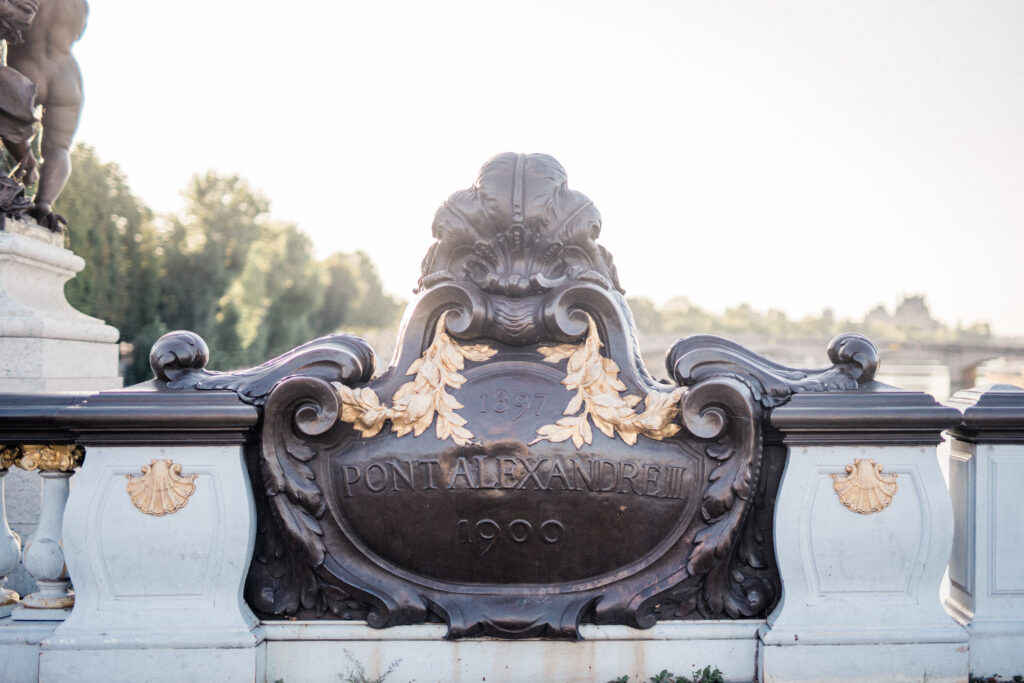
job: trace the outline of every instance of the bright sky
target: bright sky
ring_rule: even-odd
[[[451,192],[471,185],[482,162],[503,151],[550,153],[567,168],[570,185],[592,197],[604,217],[603,243],[613,252],[626,292],[663,300],[678,294],[717,312],[745,301],[762,310],[776,306],[797,317],[831,307],[841,316],[861,316],[877,302],[892,308],[902,294],[925,293],[935,315],[950,324],[989,320],[999,334],[1024,333],[1024,2],[975,0],[749,2],[545,1],[318,2],[93,0],[88,28],[76,51],[86,82],[86,103],[78,138],[121,166],[135,192],[157,211],[177,210],[190,175],[208,169],[241,174],[271,198],[274,217],[295,222],[314,238],[319,254],[363,249],[373,256],[389,289],[406,298],[415,284],[435,209]]]

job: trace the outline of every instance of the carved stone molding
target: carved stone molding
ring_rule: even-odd
[[[181,476],[182,466],[169,459],[153,459],[150,464],[141,466],[142,475],[126,475],[127,481],[126,488],[134,506],[145,514],[156,516],[171,514],[184,507],[195,490],[195,481],[197,474]]]
[[[869,514],[881,511],[891,503],[897,491],[896,474],[882,475],[883,465],[871,459],[855,459],[853,464],[845,466],[846,475],[832,474],[833,488],[843,505],[852,511],[863,514]]]
[[[81,466],[85,456],[85,451],[81,446],[73,445],[22,445],[18,447],[20,451],[14,462],[18,467],[27,471],[39,470],[45,472],[70,472]]]

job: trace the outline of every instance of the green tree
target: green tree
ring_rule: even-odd
[[[232,366],[256,364],[316,337],[315,318],[323,297],[323,267],[315,261],[310,238],[291,224],[267,225],[262,239],[251,246],[245,267],[219,302],[216,327],[218,334],[211,344],[211,354],[215,348],[220,365]]]
[[[239,176],[210,173],[194,176],[185,192],[187,203],[182,215],[166,217],[158,229],[150,210],[132,194],[116,164],[102,162],[91,147],[77,144],[72,153],[75,170],[56,208],[70,220],[69,245],[86,260],[87,266],[67,287],[69,299],[79,310],[101,318],[120,329],[123,340],[133,343],[134,352],[123,371],[129,385],[149,378],[148,351],[159,336],[171,329],[191,329],[205,338],[211,348],[211,366],[226,369],[257,364],[315,337],[340,330],[392,326],[397,320],[402,304],[385,292],[376,268],[366,253],[334,254],[320,264],[314,256],[311,240],[294,225],[270,222],[268,200]]]
[[[165,276],[162,280],[161,315],[170,326],[193,330],[208,340],[218,339],[225,333],[216,329],[220,312],[219,303],[233,282],[245,269],[251,246],[262,237],[269,201],[237,175],[221,176],[211,171],[202,176],[194,176],[186,192],[187,206],[183,216],[172,220],[170,228],[164,238],[165,260]]]
[[[403,304],[385,292],[376,267],[365,252],[358,251],[354,253],[334,253],[325,260],[324,265],[326,272],[327,283],[322,304],[315,317],[315,328],[317,336],[346,329],[387,327],[397,323]]]
[[[79,143],[71,150],[74,170],[55,208],[68,220],[68,246],[86,261],[86,267],[65,286],[68,300],[82,312],[100,318],[119,329],[123,340],[131,340],[157,316],[161,262],[151,211],[131,192],[117,164],[101,161],[91,147]]]

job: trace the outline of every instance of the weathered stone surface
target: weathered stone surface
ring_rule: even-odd
[[[50,232],[36,226],[8,219],[6,230],[0,232],[0,355],[4,360],[0,370],[0,392],[19,393],[38,393],[50,391],[99,390],[119,387],[117,330],[77,311],[67,302],[63,290],[64,284],[85,266],[83,260],[54,241],[53,235],[38,235],[38,231]]]
[[[956,393],[946,404],[963,411],[963,420],[950,433],[950,443],[941,451],[948,464],[948,479],[956,517],[953,549],[949,567],[950,593],[946,600],[947,608],[966,626],[970,639],[972,673],[979,676],[997,673],[1013,674],[1024,671],[1024,573],[1024,497],[1020,494],[1024,488],[1024,389],[1009,385],[991,385]]]
[[[784,594],[761,633],[761,663],[765,681],[963,681],[968,673],[967,633],[942,608],[938,594],[953,538],[953,511],[935,454],[942,430],[956,423],[959,415],[928,396],[878,387],[875,392],[802,395],[773,411],[772,421],[790,450],[775,509],[775,537],[786,541],[775,544]],[[850,476],[867,494],[855,504],[847,495]]]

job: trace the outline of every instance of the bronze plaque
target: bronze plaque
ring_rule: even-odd
[[[678,539],[699,504],[701,457],[679,441],[651,443],[641,450],[603,436],[599,449],[576,450],[570,442],[527,445],[536,435],[537,426],[559,418],[568,396],[556,370],[521,361],[492,361],[466,372],[466,385],[453,393],[479,442],[463,447],[438,448],[427,455],[404,452],[403,443],[385,434],[345,448],[331,458],[329,497],[334,512],[375,557],[398,570],[441,584],[511,585],[520,584],[599,584],[625,567],[639,569],[656,559],[659,548]]]
[[[764,415],[796,391],[857,388],[878,366],[875,348],[857,335],[840,336],[828,348],[834,366],[815,371],[784,368],[723,339],[701,336],[679,340],[666,357],[672,382],[654,381],[640,361],[632,319],[609,255],[597,242],[600,217],[587,197],[568,188],[562,167],[548,156],[503,154],[486,163],[474,187],[451,196],[438,212],[433,227],[436,240],[424,260],[419,296],[408,311],[392,367],[373,380],[374,354],[364,341],[342,334],[316,340],[252,370],[217,374],[205,370],[206,344],[190,333],[167,334],[151,351],[158,382],[175,389],[230,389],[263,409],[262,435],[249,453],[259,524],[245,598],[261,618],[364,619],[376,627],[432,621],[446,622],[451,638],[473,636],[578,638],[580,621],[649,627],[660,618],[735,618],[764,616],[780,593],[771,540],[771,507],[784,456],[764,446]],[[679,267],[664,268],[667,282],[678,278]]]

